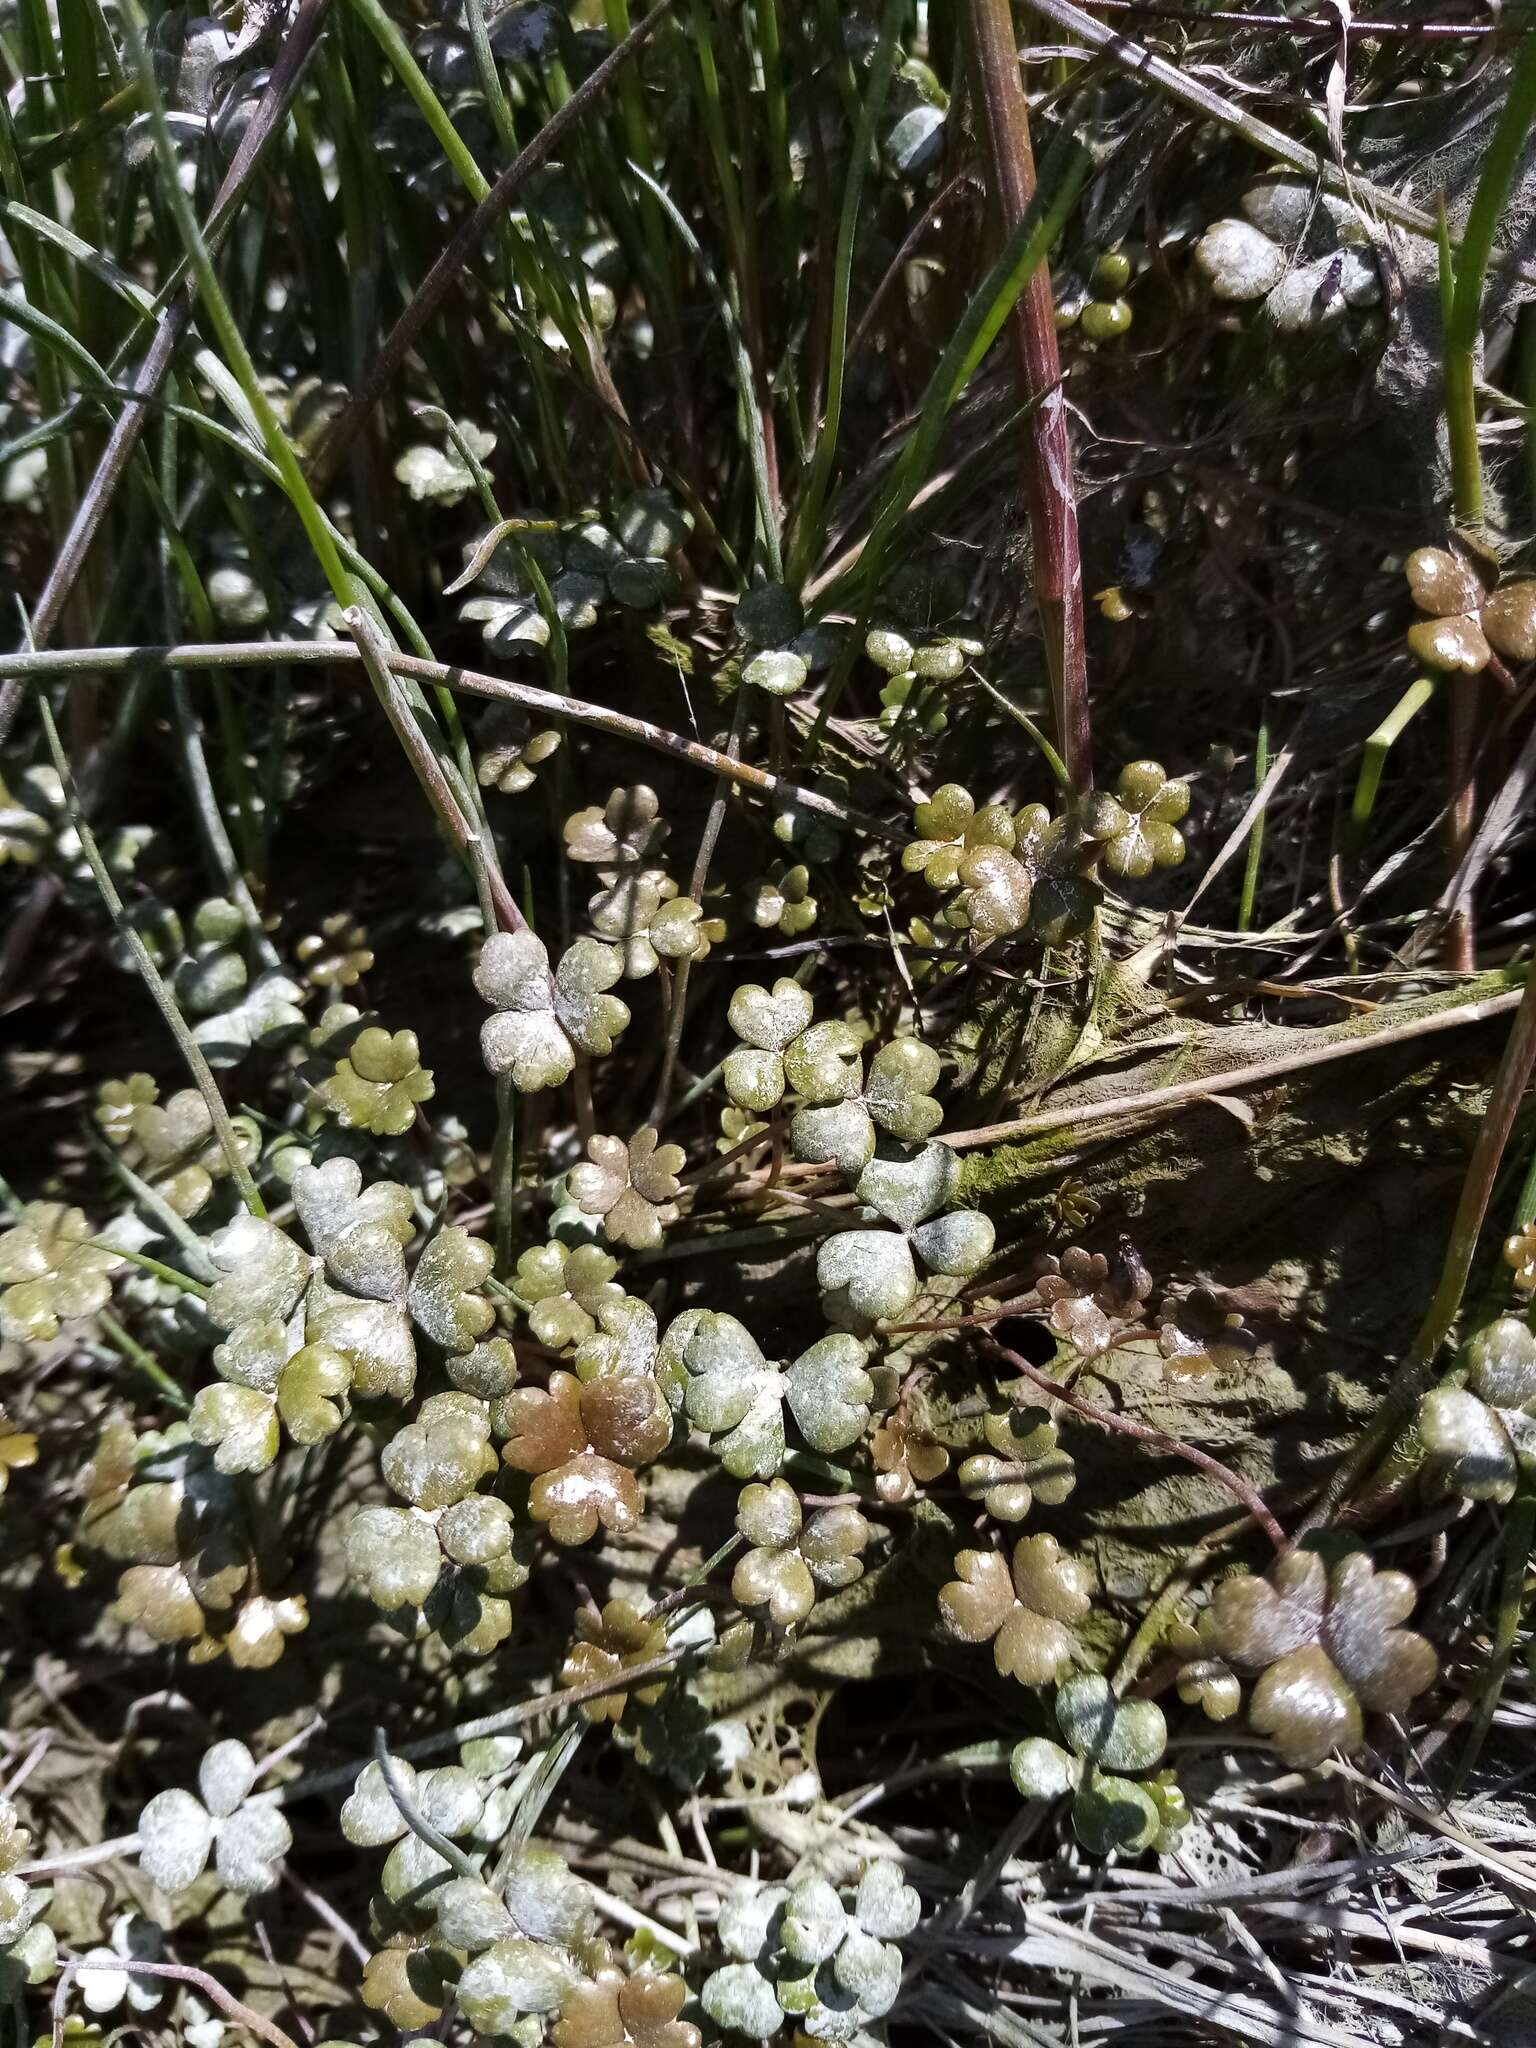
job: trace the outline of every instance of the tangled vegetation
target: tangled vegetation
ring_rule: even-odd
[[[1345,6],[863,0],[252,0],[214,19],[132,0],[0,0],[0,552],[11,650],[0,656],[3,1176],[0,1180],[0,2040],[43,2044],[440,2041],[524,2048],[696,2048],[719,2041],[1071,2043],[1098,2036],[1332,2048],[1527,2037],[1524,1743],[1536,1718],[1536,1190],[1530,874],[1536,660],[1536,22],[1466,2],[1376,22]]]

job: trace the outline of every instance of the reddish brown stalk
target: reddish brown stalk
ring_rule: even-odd
[[[1278,1552],[1284,1553],[1291,1547],[1289,1538],[1257,1491],[1235,1471],[1200,1449],[1147,1425],[1076,1395],[993,1338],[983,1336],[979,1342],[1052,1399],[1100,1427],[1140,1440],[1209,1474],[1233,1495],[1265,1532]]]
[[[1074,790],[1091,786],[1092,774],[1081,569],[1072,458],[1049,271],[1043,261],[1036,269],[1008,321],[1019,394],[1026,406],[1021,455],[1032,542],[1035,590],[1051,683],[1058,744]],[[1035,192],[1036,177],[1027,110],[1009,0],[967,0],[982,149],[997,226],[1004,238],[1016,231]]]

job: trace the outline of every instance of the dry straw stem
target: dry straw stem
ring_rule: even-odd
[[[1321,184],[1326,189],[1414,233],[1432,239],[1437,235],[1437,222],[1432,215],[1367,180],[1345,172],[1268,123],[1234,105],[1214,89],[1186,75],[1177,66],[1095,18],[1072,0],[1029,0],[1033,13],[1068,33],[1087,48],[1103,54],[1122,69],[1143,79],[1192,111],[1239,136],[1264,155]],[[1493,256],[1493,265],[1536,285],[1536,269],[1501,251]],[[1335,18],[1329,25],[1336,36],[1339,27]]]
[[[1375,1051],[1489,1019],[1515,1008],[1523,999],[1520,990],[1511,991],[1423,1014],[1400,1024],[1373,1024],[1380,1011],[1343,1028],[1344,1034],[1274,1058],[1160,1088],[1082,1103],[965,1131],[939,1134],[939,1141],[961,1150],[1066,1129],[1075,1131],[1100,1123],[1158,1114],[1235,1090],[1264,1086],[1282,1076],[1358,1054]],[[1536,977],[1527,978],[1528,993]]]
[[[899,828],[705,744],[686,739],[651,721],[524,684],[386,649],[388,665],[393,673],[512,703],[554,719],[567,719],[679,758],[763,794],[791,797],[797,805],[900,846],[910,836]],[[225,667],[282,666],[347,666],[361,663],[359,648],[342,642],[255,641],[200,643],[0,655],[0,678],[26,678],[41,683],[59,675],[86,670],[101,675],[160,669],[195,671]]]

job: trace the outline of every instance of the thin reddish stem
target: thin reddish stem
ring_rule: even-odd
[[[1081,567],[1073,466],[1049,269],[1039,263],[1008,321],[1019,394],[1026,407],[1021,455],[1033,548],[1033,572],[1060,749],[1073,789],[1089,788],[1092,777]],[[1036,190],[1035,164],[1009,0],[967,0],[982,141],[992,202],[1003,237],[1012,234],[1024,217]]]
[[[980,1342],[1052,1399],[1104,1429],[1142,1441],[1209,1474],[1233,1495],[1265,1532],[1279,1553],[1290,1550],[1291,1541],[1256,1489],[1232,1469],[1200,1449],[1134,1419],[1082,1399],[994,1339],[983,1336]]]

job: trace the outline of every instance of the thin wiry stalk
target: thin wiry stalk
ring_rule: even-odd
[[[1057,743],[1074,790],[1085,791],[1093,783],[1081,565],[1073,464],[1049,269],[1043,256],[1012,310],[1008,324],[1019,396],[1025,405],[1022,457],[1032,545],[1032,566],[1054,708]],[[1002,238],[1010,236],[1029,212],[1038,183],[1009,0],[968,0],[967,9],[989,194]]]
[[[653,722],[526,684],[389,650],[387,659],[394,673],[495,699],[499,698],[552,718],[562,718],[627,739],[705,769],[766,794],[791,798],[796,805],[900,845],[909,835],[889,823],[756,765],[732,759],[721,750],[684,738]],[[362,660],[358,649],[339,642],[257,641],[178,645],[174,647],[127,647],[0,654],[0,677],[26,678],[42,684],[52,677],[88,667],[106,674],[175,668],[190,672],[212,667],[347,666]]]
[[[80,806],[70,765],[46,696],[38,695],[39,710],[54,766],[66,793],[71,818],[98,889],[121,938],[133,958],[142,980],[171,1032],[203,1101],[232,1177],[248,1211],[259,1218],[267,1215],[264,1203],[247,1166],[216,1081],[204,1055],[125,907]]]

